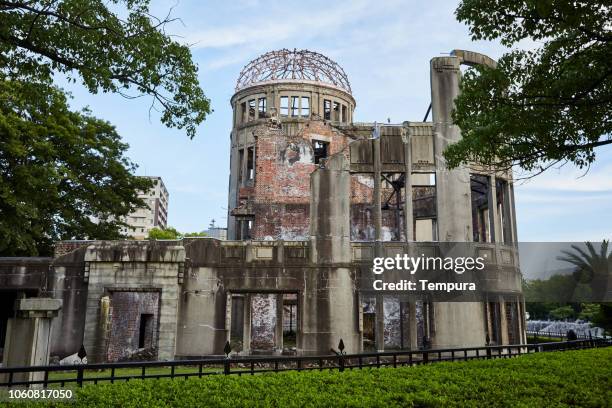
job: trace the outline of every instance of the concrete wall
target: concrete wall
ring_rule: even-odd
[[[183,247],[172,242],[124,242],[107,242],[89,246],[85,255],[85,261],[88,266],[88,292],[83,343],[91,361],[105,361],[108,350],[109,340],[114,336],[121,336],[132,330],[130,327],[121,327],[120,321],[113,321],[113,292],[160,292],[159,320],[157,324],[159,328],[157,342],[158,358],[162,360],[173,359],[175,355],[177,324],[179,308],[180,283],[182,282],[185,258],[185,252]],[[129,325],[130,320],[124,322]]]

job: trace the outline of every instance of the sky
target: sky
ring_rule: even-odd
[[[348,75],[357,105],[353,120],[386,122],[422,121],[430,101],[429,60],[455,49],[469,49],[497,58],[507,50],[495,42],[471,41],[467,26],[454,20],[454,11],[459,1],[453,0],[303,1],[268,1],[250,0],[214,1],[182,0],[170,1],[152,0],[152,14],[159,17],[170,16],[178,19],[165,29],[179,41],[190,45],[194,60],[199,67],[200,82],[215,111],[199,126],[195,139],[190,140],[183,131],[165,128],[155,113],[149,114],[150,100],[143,98],[130,100],[115,94],[89,94],[79,85],[59,83],[74,96],[70,106],[78,109],[88,106],[96,116],[112,122],[130,147],[126,156],[139,165],[137,174],[162,177],[170,194],[168,224],[184,232],[205,230],[213,218],[218,226],[226,226],[231,121],[232,115],[230,102],[241,67],[267,51],[284,48],[308,49],[322,53],[340,64]],[[612,145],[599,149],[596,163],[586,173],[567,165],[559,169],[553,169],[527,182],[518,183],[515,192],[519,241],[598,241],[612,238]]]

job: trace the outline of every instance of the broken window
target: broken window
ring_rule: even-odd
[[[413,226],[414,241],[437,241],[437,230],[436,189],[435,173],[412,173],[412,182]]]
[[[380,196],[381,202],[382,228],[382,241],[401,241],[405,240],[404,223],[405,184],[405,173],[382,173],[381,178]]]
[[[471,184],[472,226],[473,224],[473,238],[474,242],[492,242],[489,207],[489,199],[490,189],[488,176],[476,174],[472,174],[470,178]]]
[[[314,162],[315,164],[319,164],[321,160],[328,157],[328,151],[329,143],[327,142],[322,141],[318,140],[313,140],[313,144]]]
[[[255,99],[253,99],[248,101],[248,120],[250,121],[255,119],[256,118],[255,113],[256,103]]]
[[[264,97],[262,97],[258,99],[258,116],[259,118],[263,118],[266,117],[267,103],[267,99]]]
[[[241,103],[240,119],[240,123],[245,123],[247,120],[247,106],[246,102],[242,102],[244,103]]]
[[[298,117],[299,115],[299,97],[297,96],[292,96],[291,99],[291,116],[294,117]]]
[[[310,101],[309,97],[302,97],[301,100],[301,116],[306,118],[310,116]]]
[[[141,314],[140,318],[139,335],[138,348],[150,348],[152,344],[152,332],[153,324],[152,326],[153,318],[153,314]]]
[[[338,122],[340,121],[340,104],[337,102],[333,102],[333,116],[332,120]]]
[[[284,96],[280,97],[280,115],[283,117],[287,117],[289,114],[289,97],[287,96]]]
[[[347,111],[347,107],[346,105],[342,105],[342,122],[347,123],[348,121]]]
[[[323,102],[324,120],[331,120],[331,101],[326,99]]]
[[[247,167],[246,171],[247,181],[251,181],[254,180],[255,175],[254,158],[254,147],[248,147],[247,150]]]

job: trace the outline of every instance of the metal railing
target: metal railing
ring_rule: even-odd
[[[79,387],[87,383],[97,384],[103,382],[129,381],[136,379],[182,378],[199,377],[214,375],[253,375],[266,372],[321,370],[338,370],[389,367],[412,366],[440,362],[506,358],[541,352],[559,351],[612,346],[612,339],[594,339],[544,343],[419,350],[408,350],[352,354],[346,354],[341,351],[330,355],[304,356],[221,357],[192,360],[104,363],[98,364],[34,366],[30,367],[0,367],[0,387],[60,386],[64,387],[68,384],[75,384]],[[26,373],[35,373],[40,379],[28,380],[20,379]],[[163,367],[169,372],[154,372]],[[131,369],[129,375],[120,371],[126,369]]]
[[[527,336],[531,337],[556,338],[567,338],[569,333],[565,332],[556,332],[546,331],[530,330],[526,331]],[[576,339],[580,339],[605,338],[605,336],[594,336],[590,334],[576,334]]]

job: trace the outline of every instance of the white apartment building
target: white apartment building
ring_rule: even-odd
[[[147,207],[138,209],[126,217],[125,221],[129,227],[122,230],[124,234],[135,239],[146,239],[150,230],[155,227],[163,229],[167,227],[167,219],[169,195],[161,177],[149,176],[142,176],[153,180],[154,184],[152,188],[147,192],[141,192],[138,196],[145,201]]]

